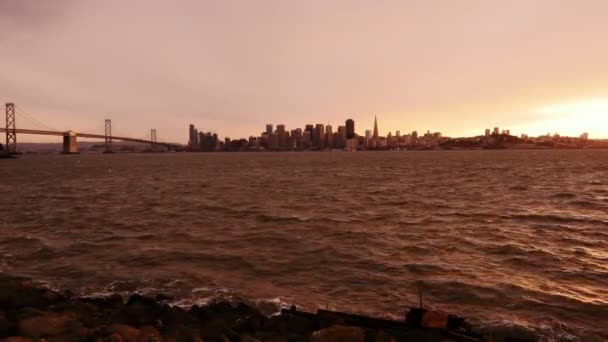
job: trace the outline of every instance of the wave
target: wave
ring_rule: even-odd
[[[305,222],[310,220],[312,218],[308,217],[295,215],[288,216],[276,215],[261,214],[256,216],[256,220],[258,221],[265,222]]]

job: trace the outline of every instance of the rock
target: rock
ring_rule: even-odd
[[[125,342],[125,340],[121,335],[117,333],[114,333],[104,339],[104,342]]]
[[[151,326],[144,326],[140,328],[140,333],[138,338],[138,342],[162,342],[162,338],[158,330],[155,328]]]
[[[311,332],[318,329],[316,320],[305,317],[299,316],[281,316],[276,319],[275,323],[279,326],[281,330],[283,329],[291,334],[304,335],[310,335]]]
[[[14,337],[10,337],[0,341],[4,342],[34,342],[34,340],[33,339],[16,336],[12,336]]]
[[[131,296],[126,304],[115,311],[110,319],[112,322],[138,326],[147,325],[153,325],[163,311],[163,307],[152,298],[148,298],[137,294]]]
[[[375,335],[374,341],[377,342],[396,342],[396,339],[385,332],[381,330],[382,331],[378,331]]]
[[[73,329],[77,327],[82,327],[70,314],[64,313],[58,313],[48,312],[41,315],[23,319],[18,324],[19,335],[36,338],[46,336],[52,336],[59,335],[69,330],[68,328]]]
[[[140,334],[140,330],[131,326],[122,324],[114,324],[110,326],[110,331],[117,334],[121,336],[125,342],[139,342],[138,339]]]
[[[365,342],[366,333],[363,329],[355,327],[337,325],[314,332],[311,338],[311,342]]]
[[[155,300],[158,302],[165,301],[173,300],[173,298],[169,296],[162,294],[161,295],[160,293],[155,296]]]
[[[0,313],[0,336],[10,336],[15,334],[16,332],[16,328],[15,323],[10,320],[5,313],[1,312]]]
[[[77,299],[81,302],[89,303],[94,305],[99,308],[108,309],[115,309],[120,307],[124,305],[124,302],[122,296],[118,294],[114,294],[107,297],[90,297]]]
[[[175,324],[167,326],[163,329],[163,333],[166,341],[172,340],[177,341],[187,341],[185,342],[194,341],[202,341],[202,338],[200,337],[198,329],[191,327],[185,326],[181,324]]]
[[[234,330],[240,333],[249,333],[254,334],[257,332],[263,331],[274,330],[276,326],[272,320],[263,315],[255,313],[251,315],[237,320],[233,325]]]
[[[6,309],[14,309],[27,307],[36,308],[45,308],[55,303],[68,299],[59,293],[54,291],[34,286],[32,282],[26,279],[16,277],[12,277],[4,275],[0,275],[0,307]]]

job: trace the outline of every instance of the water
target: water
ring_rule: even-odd
[[[319,307],[396,318],[401,317],[406,307],[417,304],[417,288],[422,288],[426,305],[463,315],[485,329],[555,339],[599,339],[608,337],[608,151],[450,151],[442,152],[348,153],[137,154],[59,156],[24,156],[18,160],[0,161],[0,271],[29,276],[52,287],[68,288],[85,295],[114,292],[168,293],[175,296],[176,304],[187,305],[215,298],[256,301],[261,308],[272,311],[282,304],[296,304],[311,311]]]

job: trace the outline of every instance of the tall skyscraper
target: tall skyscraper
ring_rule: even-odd
[[[352,119],[348,119],[347,121],[346,119],[346,127],[347,139],[353,139],[355,136],[355,124],[353,120]]]
[[[324,140],[325,136],[324,131],[324,125],[322,124],[317,124],[315,127],[313,134],[313,146],[318,149],[322,149],[325,147],[324,144]]]
[[[346,126],[338,126],[338,131],[335,136],[334,141],[334,145],[339,148],[343,148],[346,146],[347,134],[346,130]]]
[[[333,148],[334,146],[334,137],[333,130],[331,125],[326,125],[325,130],[325,146],[328,148]]]
[[[374,124],[373,137],[374,140],[377,140],[379,136],[378,131],[377,116],[375,116]]]
[[[291,137],[292,143],[293,143],[291,147],[298,148],[298,149],[302,147],[302,130],[301,128],[297,128],[299,129],[291,130]]]
[[[266,133],[270,136],[273,132],[273,125],[271,124],[267,124],[266,127]]]
[[[189,143],[191,148],[194,148],[194,125],[192,124],[190,124],[189,129]]]
[[[270,136],[270,148],[275,150],[278,149],[279,149],[279,135],[277,132],[273,132]]]
[[[280,149],[284,149],[286,146],[286,136],[285,125],[281,124],[279,124],[278,126],[277,124],[278,143]]]
[[[194,128],[193,131],[193,149],[195,150],[199,150],[200,148],[200,143],[199,134],[197,128]]]
[[[302,135],[301,143],[301,147],[304,148],[310,148],[312,145],[312,136],[310,131],[309,130],[305,130]]]

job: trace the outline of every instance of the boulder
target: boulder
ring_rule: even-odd
[[[34,342],[34,340],[29,338],[22,337],[16,336],[12,336],[14,337],[11,337],[1,340],[3,342]]]
[[[0,307],[7,309],[14,309],[27,307],[36,308],[46,308],[51,305],[67,299],[63,294],[47,289],[35,287],[32,282],[26,279],[1,275],[0,278]]]
[[[202,341],[202,339],[197,328],[186,326],[182,324],[171,324],[173,325],[168,325],[163,328],[162,331],[166,341],[172,340],[177,341],[183,341],[187,342]]]
[[[46,312],[41,315],[31,317],[22,319],[18,324],[18,331],[21,336],[36,338],[47,336],[54,336],[62,334],[66,332],[82,328],[82,325],[77,321],[74,318],[71,314],[65,313]]]
[[[11,336],[15,334],[16,333],[15,328],[16,328],[14,323],[4,312],[0,312],[0,338],[4,336]]]
[[[314,332],[311,338],[311,342],[365,342],[366,336],[366,331],[360,328],[354,327],[337,325]]]
[[[110,320],[116,323],[123,323],[123,324],[139,326],[146,325],[153,325],[163,311],[163,307],[152,298],[148,298],[137,294],[131,296],[126,304],[113,312],[113,314],[110,318]]]
[[[111,333],[120,335],[121,338],[126,342],[139,342],[138,339],[140,334],[140,330],[131,326],[122,324],[114,324],[109,327]]]
[[[140,328],[140,333],[138,337],[138,342],[162,342],[162,337],[159,332],[155,327],[151,326],[144,326]]]

